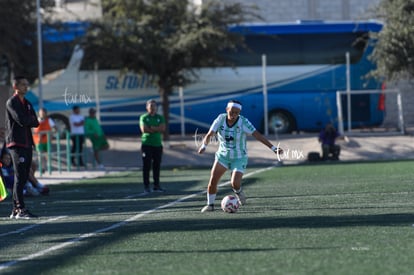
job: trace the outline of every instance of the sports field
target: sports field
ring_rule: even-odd
[[[221,185],[215,212],[199,213],[205,202],[205,189],[210,169],[163,169],[161,179],[166,192],[142,195],[141,176],[139,172],[123,173],[102,178],[52,186],[50,196],[27,198],[28,208],[42,217],[34,220],[9,220],[10,198],[0,204],[0,254],[0,274],[247,274],[414,274],[414,201],[413,197],[414,161],[409,161],[368,163],[346,163],[254,168],[248,169],[244,181],[244,188],[249,202],[234,214],[223,213],[218,207],[219,199],[231,193],[229,185]]]

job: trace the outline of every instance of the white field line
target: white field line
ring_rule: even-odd
[[[30,225],[19,229],[8,232],[7,232],[0,234],[0,237],[8,236],[9,235],[23,233],[21,232],[27,231],[31,229],[39,226],[43,224],[45,224],[49,222],[65,218],[68,216],[59,216],[57,217],[48,219],[35,224]]]
[[[97,235],[103,233],[116,229],[130,222],[135,221],[145,216],[161,209],[167,208],[173,206],[190,198],[197,196],[201,194],[206,193],[206,191],[201,191],[196,193],[183,197],[171,202],[149,210],[142,212],[123,221],[119,222],[107,227],[102,228],[90,233],[85,233],[78,237],[51,247],[29,255],[20,258],[15,260],[0,264],[0,271],[7,269],[9,267],[17,264],[24,261],[32,260],[36,258],[41,257],[47,254],[61,249]],[[274,168],[274,166],[265,168],[259,169],[245,175],[243,177],[248,177],[253,175],[267,171]],[[219,185],[220,186],[224,186],[230,184],[230,180]]]

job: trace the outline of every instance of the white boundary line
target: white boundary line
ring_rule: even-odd
[[[171,202],[149,210],[142,212],[123,221],[116,223],[112,225],[95,231],[90,233],[85,233],[78,237],[51,247],[18,259],[0,264],[0,271],[4,270],[11,266],[15,265],[23,261],[33,260],[34,259],[45,255],[51,252],[62,249],[66,247],[95,236],[101,233],[104,233],[118,228],[130,222],[135,221],[141,218],[158,210],[167,208],[194,197],[207,192],[205,191],[201,191],[196,193],[183,197]],[[259,169],[245,175],[244,177],[247,177],[270,170],[274,168],[275,166]],[[224,186],[230,184],[230,180],[219,185],[220,186]],[[29,226],[26,230],[30,229]]]
[[[134,198],[139,197],[147,196],[149,193],[142,192],[142,193],[135,194],[126,196],[126,197],[123,198],[125,199],[130,199]]]
[[[2,237],[14,234],[18,234],[36,227],[49,222],[65,218],[68,216],[59,216],[57,217],[48,219],[35,224],[30,225],[19,229],[4,233],[0,234],[0,237]]]

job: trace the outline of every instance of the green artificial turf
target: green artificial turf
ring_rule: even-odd
[[[249,168],[242,183],[249,202],[234,214],[223,213],[219,208],[220,199],[231,192],[229,185],[220,187],[215,211],[211,213],[199,213],[205,203],[205,190],[210,172],[208,169],[178,169],[162,171],[162,183],[167,192],[142,196],[141,174],[137,172],[124,173],[101,178],[51,186],[51,195],[26,199],[29,208],[41,218],[25,221],[1,218],[0,274],[230,274],[412,274],[414,249],[414,204],[413,195],[414,161],[357,163],[286,166],[269,169]],[[10,212],[8,201],[1,203],[0,215],[5,218]],[[222,182],[230,179],[227,173]]]

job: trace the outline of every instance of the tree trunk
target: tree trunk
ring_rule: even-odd
[[[1,109],[0,116],[0,150],[2,145],[3,144],[5,131],[5,116],[6,102],[11,95],[11,94],[9,91],[11,90],[9,85],[0,85],[0,111]]]
[[[169,112],[170,110],[169,105],[170,107],[169,100],[169,93],[170,95],[168,88],[162,87],[160,87],[159,90],[160,95],[161,99],[161,103],[163,111],[163,115],[165,119],[165,123],[166,127],[163,137],[164,142],[165,141],[168,141],[170,137],[169,126]]]
[[[1,71],[0,78],[0,123],[0,146],[2,146],[2,143],[4,139],[5,117],[6,102],[8,99],[12,94],[12,90],[10,87],[10,69],[8,60],[6,56],[4,55],[0,55],[0,73]]]

